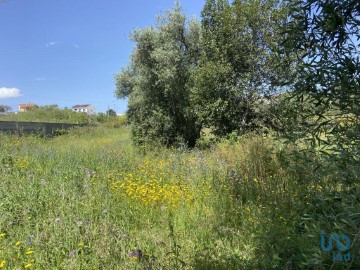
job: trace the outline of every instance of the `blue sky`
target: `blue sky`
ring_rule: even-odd
[[[114,77],[129,61],[131,52],[135,44],[129,41],[129,35],[133,29],[154,25],[156,15],[160,14],[173,7],[174,1],[170,0],[134,0],[130,1],[110,0],[0,0],[0,104],[10,105],[15,111],[20,103],[34,103],[38,105],[44,105],[57,104],[61,107],[70,107],[77,104],[93,104],[98,112],[104,112],[109,108],[115,109],[117,113],[125,113],[127,105],[126,101],[116,99],[114,95],[115,86]],[[198,17],[206,0],[180,0],[185,13],[190,17]]]

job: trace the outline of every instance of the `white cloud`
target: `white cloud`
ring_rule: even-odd
[[[15,88],[11,88],[1,87],[0,90],[0,99],[11,98],[22,96],[19,89]]]
[[[40,77],[33,78],[37,81],[45,81],[46,79],[41,77]]]
[[[74,47],[78,49],[81,47],[77,44],[73,44]]]
[[[46,42],[45,46],[48,47],[56,45],[58,43],[55,41],[51,41],[47,43]]]

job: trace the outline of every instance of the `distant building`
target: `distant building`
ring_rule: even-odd
[[[19,104],[18,111],[19,112],[24,112],[35,109],[37,106],[34,104],[28,103],[30,104]]]
[[[76,112],[83,112],[89,114],[87,115],[91,115],[95,113],[95,109],[92,105],[88,104],[83,104],[81,105],[76,105],[72,107],[72,110]]]

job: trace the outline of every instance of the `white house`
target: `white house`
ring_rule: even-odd
[[[92,105],[88,104],[79,104],[81,105],[76,105],[72,107],[72,110],[76,112],[83,112],[88,114],[89,115],[95,114],[95,109]]]

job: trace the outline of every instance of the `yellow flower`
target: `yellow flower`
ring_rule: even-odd
[[[0,262],[0,268],[4,268],[6,263],[6,262],[7,261],[3,260],[1,261]]]
[[[32,265],[32,263],[29,263],[25,265],[24,268],[26,269],[31,267]]]
[[[17,241],[15,245],[17,246],[21,245],[21,241]]]
[[[0,237],[3,237],[7,235],[4,233],[0,233]]]
[[[81,241],[78,245],[78,247],[82,248],[83,246],[84,248],[84,243],[82,242]]]
[[[33,253],[33,251],[32,250],[28,249],[28,251],[24,254],[29,255]]]

